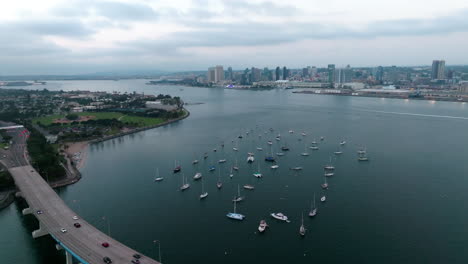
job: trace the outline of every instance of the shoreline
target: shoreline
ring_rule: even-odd
[[[363,94],[355,95],[347,93],[318,93],[311,91],[292,91],[292,93],[299,94],[325,95],[334,96],[342,96],[357,97],[378,98],[382,98],[395,99],[406,100],[429,101],[453,102],[463,103],[468,102],[468,100],[458,100],[457,98],[433,97],[414,97],[404,96],[384,94]]]
[[[114,135],[101,137],[96,139],[83,141],[73,142],[64,142],[63,146],[67,145],[69,148],[63,148],[67,162],[67,166],[64,166],[67,172],[67,176],[63,179],[58,180],[50,183],[52,188],[56,188],[65,186],[73,184],[77,182],[81,179],[81,175],[80,171],[86,163],[87,156],[89,149],[89,145],[106,141],[112,139],[128,135],[147,130],[167,125],[184,119],[190,116],[190,112],[184,108],[185,114],[181,117],[174,119],[166,121],[156,125],[133,129],[128,131],[122,132]],[[74,162],[77,158],[79,159],[78,163]],[[79,153],[79,155],[75,154]]]

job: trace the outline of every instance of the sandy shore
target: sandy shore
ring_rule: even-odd
[[[66,143],[65,145],[69,147],[65,148],[65,152],[71,157],[75,163],[77,169],[78,169],[82,168],[85,163],[86,160],[89,141],[84,141],[80,142]]]

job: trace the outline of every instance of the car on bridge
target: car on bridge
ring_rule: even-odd
[[[74,227],[79,228],[81,227],[81,224],[79,223],[74,223]]]
[[[106,264],[112,263],[112,261],[109,257],[105,256],[103,259],[104,263],[108,263]]]
[[[39,215],[43,213],[41,210],[38,210],[37,213]]]
[[[64,228],[62,228],[59,230],[63,233],[66,233],[68,231]]]
[[[109,247],[109,243],[107,242],[103,242],[101,245],[106,248]]]

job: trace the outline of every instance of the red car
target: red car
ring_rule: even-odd
[[[78,223],[74,223],[74,225],[76,228],[80,228],[82,226]]]
[[[103,241],[102,246],[106,248],[109,247],[109,243],[105,242],[104,243]]]

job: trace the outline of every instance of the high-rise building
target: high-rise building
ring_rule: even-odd
[[[433,60],[432,65],[432,69],[431,78],[434,80],[441,79],[445,79],[445,61],[443,60]]]
[[[350,66],[349,65],[345,68],[342,68],[335,70],[335,83],[337,83],[341,84],[351,82],[353,73]]]
[[[375,77],[376,81],[381,82],[383,81],[384,75],[384,70],[382,66],[378,66],[375,73]]]
[[[261,70],[257,68],[253,67],[251,69],[251,82],[257,82],[261,80]]]
[[[224,81],[224,73],[223,66],[219,65],[218,64],[215,68],[215,83],[218,83]]]
[[[302,77],[305,78],[309,78],[309,71],[310,67],[306,68],[303,68],[302,71]]]
[[[278,67],[276,67],[275,74],[275,80],[280,80],[281,78],[281,69],[278,65]]]
[[[214,67],[210,67],[209,69],[208,67],[207,80],[207,81],[212,83],[215,82],[216,75],[215,73],[215,69]]]
[[[286,67],[285,65],[283,68],[283,80],[288,80],[289,76],[289,71]]]
[[[233,79],[233,74],[232,67],[228,67],[228,76],[227,76],[230,81],[234,80]]]
[[[317,69],[314,65],[313,67],[311,67],[310,74],[313,78],[314,77],[316,76],[318,71],[317,70]]]
[[[333,84],[335,80],[335,65],[333,64],[329,64],[328,67],[328,82],[331,84]]]

